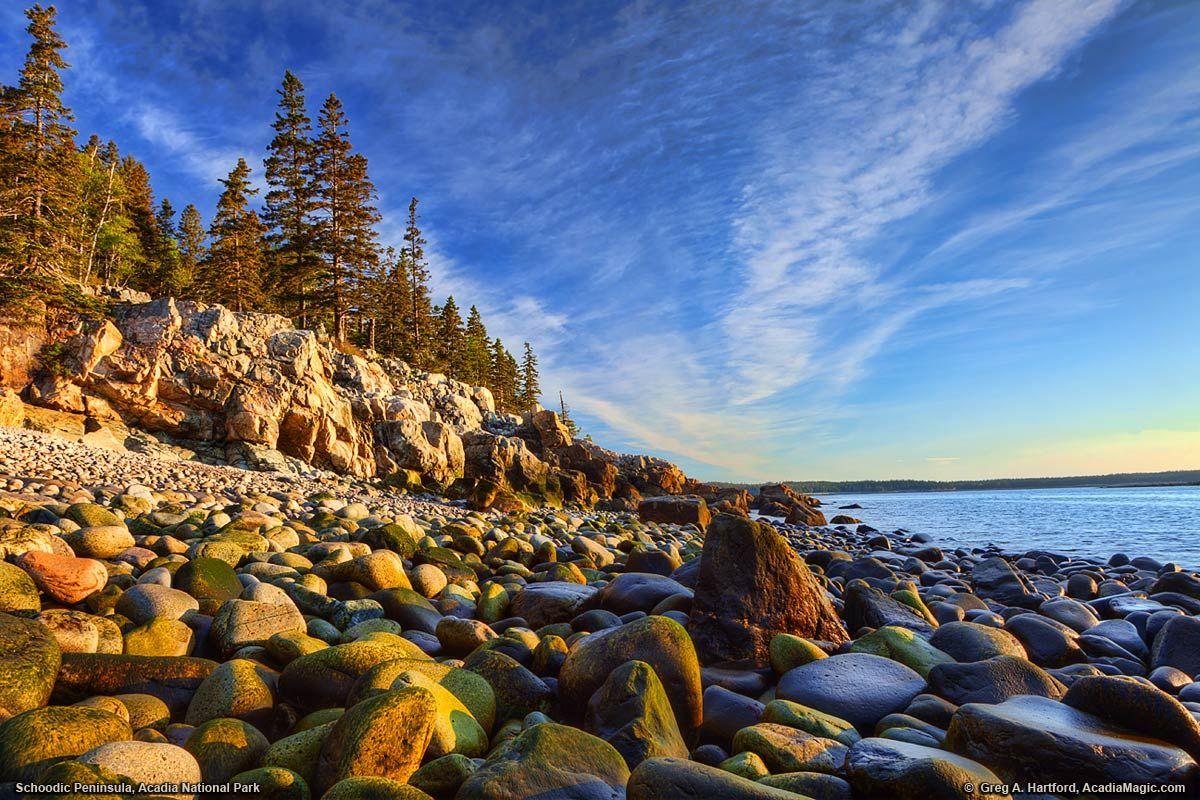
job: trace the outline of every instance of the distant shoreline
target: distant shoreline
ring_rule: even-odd
[[[1103,475],[1029,478],[1010,478],[952,481],[937,481],[906,479],[846,481],[782,481],[797,492],[813,495],[923,493],[1040,489],[1089,488],[1147,488],[1189,486],[1200,486],[1200,469],[1146,473],[1119,473]],[[762,484],[714,482],[717,486],[745,489],[755,494]]]

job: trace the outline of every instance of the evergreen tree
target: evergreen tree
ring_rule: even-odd
[[[441,307],[438,315],[435,348],[436,368],[457,379],[461,379],[464,374],[464,331],[462,318],[453,296],[449,296],[445,304]]]
[[[503,412],[511,412],[517,410],[517,399],[519,387],[519,370],[516,360],[507,350],[500,339],[496,337],[491,346],[491,373],[488,385],[492,392],[497,410]]]
[[[125,215],[129,220],[137,240],[137,246],[127,273],[115,276],[118,282],[127,282],[134,288],[156,294],[158,289],[160,265],[155,262],[156,249],[158,240],[158,229],[155,219],[153,194],[148,173],[143,164],[131,156],[127,156],[122,160],[120,171],[124,188],[123,205]]]
[[[61,99],[63,87],[61,73],[68,65],[60,52],[68,46],[55,29],[56,9],[38,4],[25,11],[29,22],[26,31],[33,39],[16,86],[0,89],[0,272],[31,273],[38,276],[73,277],[75,267],[69,246],[81,188],[80,164],[71,125],[72,115]]]
[[[489,384],[491,358],[489,336],[477,306],[471,305],[465,328],[463,341],[462,380],[470,384],[485,386]]]
[[[539,402],[541,392],[540,388],[538,370],[538,360],[529,342],[525,342],[523,356],[520,367],[520,387],[518,397],[518,406],[522,412],[531,411]]]
[[[337,341],[345,341],[347,315],[355,308],[364,273],[377,259],[375,224],[380,220],[374,204],[375,191],[367,175],[367,161],[362,155],[353,154],[340,101],[332,93],[323,106],[318,120],[319,134],[315,143],[316,195],[320,218],[317,234],[317,243],[324,262],[318,279],[316,297],[331,310],[334,336]]]
[[[307,327],[314,281],[319,267],[319,260],[315,252],[316,214],[314,147],[311,137],[311,121],[306,109],[303,84],[293,73],[287,70],[279,90],[280,100],[272,127],[275,132],[264,163],[266,180],[269,188],[264,198],[263,221],[268,229],[267,240],[272,248],[272,270],[277,297],[281,308],[296,319],[301,327]]]
[[[194,204],[188,204],[181,213],[177,237],[180,260],[181,281],[185,294],[190,297],[193,284],[196,280],[202,262],[205,258],[206,252],[205,244],[206,236],[201,216]]]
[[[432,311],[428,285],[429,273],[423,247],[426,242],[418,226],[417,198],[413,197],[410,202],[408,223],[406,227],[404,260],[409,279],[409,310],[406,316],[407,339],[405,343],[406,351],[402,356],[411,364],[425,370],[431,366],[430,338],[432,329]]]
[[[405,352],[406,330],[404,321],[410,305],[408,298],[409,278],[402,252],[398,253],[394,248],[388,247],[383,255],[381,265],[370,285],[367,299],[375,325],[375,348],[388,355],[401,355]]]
[[[152,257],[158,268],[156,295],[180,297],[188,286],[190,275],[184,270],[178,240],[175,229],[174,208],[168,199],[164,198],[160,203],[155,215],[156,235],[155,251]]]
[[[130,227],[123,215],[123,181],[118,173],[119,157],[115,143],[102,144],[94,134],[80,153],[81,198],[77,208],[77,243],[79,270],[77,276],[82,283],[90,283],[94,276],[112,269],[105,245],[111,241],[113,228],[123,230]]]
[[[227,179],[220,181],[225,188],[220,197],[209,234],[212,242],[201,272],[201,291],[203,299],[225,304],[237,312],[257,307],[262,297],[263,247],[263,228],[258,216],[249,204],[249,198],[258,192],[249,183],[250,169],[241,157]]]

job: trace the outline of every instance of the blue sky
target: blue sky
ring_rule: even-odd
[[[345,101],[354,143],[368,156],[385,215],[384,239],[397,240],[409,196],[421,197],[438,292],[479,304],[492,328],[514,347],[527,337],[541,353],[547,395],[562,387],[586,431],[613,448],[661,453],[704,478],[786,479],[1043,475],[1200,467],[1200,4],[1095,0],[796,3],[538,2],[92,2],[58,3],[72,65],[66,90],[83,136],[95,131],[147,162],[158,194],[211,215],[219,178],[243,154],[260,170],[280,78],[289,67],[306,82],[312,114],[330,90]],[[10,81],[26,48],[19,3],[0,8],[0,68]]]

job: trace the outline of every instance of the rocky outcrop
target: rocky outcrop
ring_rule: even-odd
[[[800,524],[810,526],[821,526],[826,524],[826,518],[819,509],[820,501],[810,496],[798,493],[784,483],[761,485],[757,498],[757,507],[760,513],[767,516],[783,517],[788,524]]]
[[[201,454],[223,451],[225,460],[256,469],[283,470],[296,463],[363,478],[383,478],[396,487],[433,489],[469,499],[473,507],[516,509],[536,505],[589,504],[613,498],[630,509],[645,495],[677,495],[694,486],[674,464],[654,457],[620,455],[586,441],[575,441],[556,413],[539,408],[522,417],[498,412],[489,389],[414,369],[401,360],[342,350],[312,331],[295,329],[287,318],[270,314],[233,312],[221,306],[165,298],[143,303],[119,299],[110,320],[79,322],[54,347],[54,364],[34,375],[26,393],[33,405],[85,416],[96,425],[145,430]],[[15,404],[5,394],[0,400],[5,420],[16,421]],[[24,371],[6,369],[20,385],[29,379]]]

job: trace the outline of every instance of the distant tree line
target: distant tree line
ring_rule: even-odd
[[[1090,487],[1111,488],[1145,486],[1190,485],[1200,484],[1200,470],[1186,470],[1148,473],[1120,473],[1103,475],[1059,477],[1013,478],[952,481],[917,480],[913,479],[842,481],[782,481],[796,491],[806,494],[818,494],[963,491],[1050,488],[1081,488]],[[756,492],[760,484],[747,484],[716,482],[718,486],[743,488]]]
[[[409,204],[402,246],[384,247],[377,232],[382,220],[366,157],[353,148],[342,103],[333,93],[324,101],[313,125],[300,79],[289,71],[284,74],[263,171],[267,189],[258,208],[250,164],[241,157],[225,179],[208,226],[193,203],[178,212],[168,198],[156,199],[144,164],[95,135],[78,147],[71,113],[62,100],[65,42],[55,29],[56,8],[35,5],[26,12],[32,42],[16,85],[0,87],[0,293],[39,292],[47,297],[68,288],[100,284],[223,304],[237,311],[264,311],[287,315],[303,328],[323,327],[339,346],[368,348],[491,390],[501,411],[532,409],[541,395],[537,356],[526,341],[519,362],[499,338],[491,338],[479,311],[473,304],[464,315],[453,296],[436,306],[430,299],[430,274],[415,196]]]

